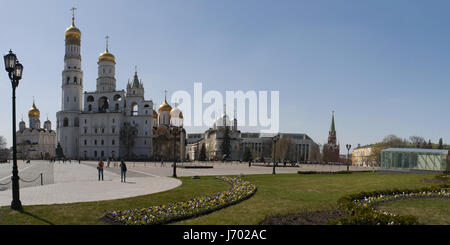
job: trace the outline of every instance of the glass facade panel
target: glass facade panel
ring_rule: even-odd
[[[381,151],[381,170],[421,170],[444,171],[449,168],[448,163],[448,151],[444,150],[410,149],[401,149],[392,148]]]

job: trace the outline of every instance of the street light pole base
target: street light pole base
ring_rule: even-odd
[[[13,200],[11,204],[11,209],[16,210],[20,210],[24,209],[22,207],[21,201],[19,200],[15,201]]]

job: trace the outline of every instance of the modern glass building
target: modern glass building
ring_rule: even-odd
[[[389,148],[381,151],[381,170],[396,170],[407,171],[416,170],[439,171],[449,171],[449,150],[427,149],[403,148]]]

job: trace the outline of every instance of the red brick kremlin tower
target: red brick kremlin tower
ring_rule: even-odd
[[[329,162],[339,162],[340,160],[339,154],[340,152],[340,147],[337,143],[336,131],[335,129],[334,110],[332,113],[332,120],[328,138],[328,143],[324,145],[323,150],[323,160],[328,163]]]

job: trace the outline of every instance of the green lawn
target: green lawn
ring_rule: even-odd
[[[422,199],[409,199],[405,200],[398,200],[382,204],[376,208],[378,209],[402,215],[406,215],[410,214],[414,215],[418,217],[420,222],[431,225],[450,225],[450,199],[434,199],[430,200]]]
[[[140,208],[148,207],[154,205],[161,205],[170,202],[174,202],[182,200],[188,200],[195,196],[203,195],[205,193],[210,193],[223,191],[229,189],[229,185],[222,181],[218,180],[213,177],[203,177],[197,181],[190,178],[181,178],[183,184],[175,189],[159,193],[130,198],[105,201],[65,204],[50,205],[24,206],[25,213],[21,213],[12,210],[8,207],[4,207],[0,208],[0,224],[86,224],[106,224],[99,220],[104,214],[108,210]]]
[[[258,189],[257,193],[250,199],[238,204],[204,216],[179,222],[176,224],[257,224],[267,216],[306,211],[312,211],[334,207],[338,199],[345,194],[364,191],[370,191],[391,188],[415,188],[433,185],[432,183],[424,183],[419,180],[426,178],[432,178],[434,175],[420,174],[393,174],[360,173],[356,174],[322,175],[279,174],[275,175],[252,175],[242,178],[255,184]],[[226,190],[230,187],[224,182],[211,177],[202,177],[198,181],[190,178],[179,178],[184,182],[181,186],[175,189],[160,193],[132,198],[107,201],[58,205],[26,206],[24,209],[27,213],[19,213],[11,210],[7,207],[0,208],[0,224],[104,224],[99,220],[106,210],[138,208],[142,208],[177,201],[187,200],[200,195]]]

